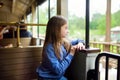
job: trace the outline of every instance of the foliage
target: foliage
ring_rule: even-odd
[[[70,15],[69,18],[69,27],[71,28],[75,27],[73,28],[80,29],[84,29],[85,27],[84,28],[85,24],[85,19],[81,17],[77,17],[76,15]]]
[[[112,22],[111,20],[112,26],[112,27],[119,26],[120,26],[120,10],[116,12],[112,15]]]
[[[98,29],[98,27],[97,27],[99,24],[99,19],[103,16],[101,14],[97,13],[93,15],[92,20],[90,23],[90,29]]]
[[[105,35],[106,31],[106,14],[103,15],[99,13],[95,13],[92,17],[91,21],[90,22],[90,35],[92,35],[96,36],[96,35],[100,36]],[[82,18],[77,17],[79,16],[73,15],[69,15],[69,21],[70,33],[71,31],[70,36],[75,37],[80,37],[77,35],[80,35],[81,37],[80,33],[84,31],[82,30],[85,30],[85,18],[80,17]],[[120,26],[120,21],[119,23],[120,19],[120,15],[119,17],[120,11],[118,11],[114,13],[111,15],[111,29],[113,27]],[[86,34],[84,33],[86,32],[83,33],[81,34]],[[83,37],[83,35],[82,36]]]

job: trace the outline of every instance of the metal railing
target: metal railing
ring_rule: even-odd
[[[114,54],[106,52],[102,53],[100,53],[97,57],[95,63],[95,69],[94,73],[95,71],[95,76],[94,80],[100,80],[100,76],[99,67],[99,62],[101,58],[101,57],[105,57],[105,79],[103,80],[109,80],[108,76],[109,74],[109,69],[108,71],[109,67],[109,62],[110,58],[116,59],[117,61],[117,65],[116,69],[117,71],[116,80],[120,80],[120,55],[118,54]],[[114,78],[114,80],[115,80],[115,79]]]

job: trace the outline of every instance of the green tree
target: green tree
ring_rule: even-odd
[[[79,17],[75,15],[71,15],[70,17],[69,15],[69,24],[70,28],[74,28],[73,27],[77,29],[84,29],[85,27],[85,19],[81,17]]]
[[[120,27],[120,10],[118,11],[113,14],[112,15],[112,22],[111,20],[112,27],[118,26],[119,25]]]
[[[95,13],[97,14],[93,14],[92,21],[90,23],[90,29],[98,29],[99,21],[101,19],[102,15],[99,13]]]

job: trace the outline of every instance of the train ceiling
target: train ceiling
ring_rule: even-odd
[[[44,2],[46,0],[0,0],[0,22],[15,22],[19,21],[20,18],[26,13],[27,13],[28,7],[29,9],[33,2],[39,3],[38,4],[38,5]]]

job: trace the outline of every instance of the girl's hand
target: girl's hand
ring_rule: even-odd
[[[79,42],[76,46],[77,51],[78,50],[82,50],[85,49],[85,45],[84,44]]]
[[[76,46],[71,46],[70,53],[70,54],[74,56],[76,50]]]
[[[70,54],[74,56],[76,50],[84,50],[85,49],[85,45],[82,43],[78,43],[77,45],[71,46],[70,53]]]

